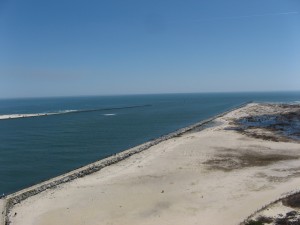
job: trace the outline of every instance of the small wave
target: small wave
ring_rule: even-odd
[[[115,116],[117,114],[102,114],[105,116]]]
[[[59,113],[57,114],[69,113],[76,112],[79,110],[62,110],[57,112]]]

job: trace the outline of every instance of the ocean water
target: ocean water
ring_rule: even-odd
[[[14,99],[0,100],[0,193],[8,194],[69,171],[92,162],[158,137],[165,134],[208,118],[237,106],[247,101],[266,102],[300,102],[300,92],[281,92],[279,93],[238,93],[186,94],[142,95],[88,97],[48,98]]]

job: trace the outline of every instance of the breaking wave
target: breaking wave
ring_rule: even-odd
[[[11,119],[16,119],[32,117],[48,116],[55,115],[64,114],[78,112],[78,110],[64,110],[55,112],[39,113],[23,114],[14,114],[4,115],[0,115],[0,120]]]

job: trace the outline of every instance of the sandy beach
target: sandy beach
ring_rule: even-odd
[[[106,167],[95,173],[59,185],[28,198],[13,206],[9,213],[8,218],[12,225],[133,225],[137,224],[154,225],[160,224],[173,225],[191,224],[216,225],[229,225],[238,224],[259,208],[280,197],[300,188],[300,143],[298,139],[289,137],[286,132],[291,136],[298,136],[290,130],[279,129],[272,121],[272,117],[260,117],[264,115],[284,114],[293,115],[294,111],[299,111],[299,107],[290,107],[274,105],[253,103],[236,110],[214,120],[212,125],[200,131],[195,130],[162,142],[117,163]]]

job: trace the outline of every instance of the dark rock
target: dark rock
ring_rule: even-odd
[[[282,200],[283,205],[294,208],[300,208],[300,193],[296,194],[295,194],[288,197]]]
[[[294,217],[299,214],[298,213],[297,211],[296,211],[291,211],[287,213],[286,212],[286,217]]]

